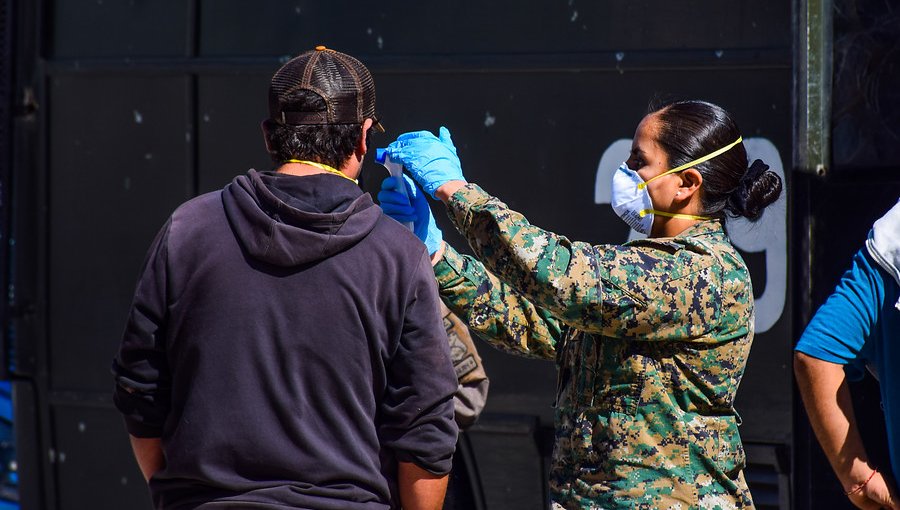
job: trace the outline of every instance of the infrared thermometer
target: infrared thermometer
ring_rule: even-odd
[[[403,167],[401,163],[393,161],[387,153],[385,149],[376,149],[375,160],[386,168],[391,176],[396,177],[397,183],[395,190],[403,195],[408,197],[408,192],[404,181],[403,172]],[[413,222],[404,222],[403,225],[412,231],[413,229]]]

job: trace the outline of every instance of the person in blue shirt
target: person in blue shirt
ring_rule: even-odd
[[[889,212],[875,223],[863,248],[854,256],[850,269],[845,273],[834,291],[816,313],[795,347],[795,375],[813,429],[848,497],[855,506],[865,509],[887,508],[900,509],[900,501],[894,482],[870,462],[857,427],[847,380],[861,379],[867,369],[878,379],[886,423],[890,460],[894,473],[900,472],[900,343],[900,217],[900,201]]]

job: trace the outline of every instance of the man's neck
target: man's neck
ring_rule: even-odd
[[[274,170],[278,173],[281,173],[289,175],[304,176],[327,173],[327,171],[319,167],[301,162],[292,161],[284,163]],[[353,159],[351,156],[340,168],[334,168],[352,180],[357,179],[359,172],[360,165],[352,165]]]

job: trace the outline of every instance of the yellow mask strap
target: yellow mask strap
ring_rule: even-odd
[[[662,173],[648,180],[638,184],[638,189],[643,189],[651,182],[666,175],[684,170],[700,164],[716,157],[729,150],[738,144],[742,142],[742,137],[739,137],[736,141],[711,153],[707,155]]]
[[[643,218],[646,215],[651,213],[660,216],[664,216],[673,218],[693,220],[709,220],[713,218],[709,217],[691,215],[687,214],[673,213],[666,212],[653,209],[644,209],[639,212],[639,216]]]
[[[353,182],[358,185],[358,180],[351,178],[334,168],[330,166],[316,162],[304,160],[290,159],[285,162],[288,163],[294,163],[303,164],[315,167],[325,171],[329,173],[337,175]]]

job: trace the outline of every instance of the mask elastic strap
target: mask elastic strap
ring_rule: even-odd
[[[707,155],[662,173],[648,180],[638,184],[638,189],[643,189],[651,182],[666,175],[678,172],[700,164],[716,157],[729,150],[738,144],[742,142],[742,137],[739,137],[736,141],[711,153]]]
[[[663,216],[680,219],[697,220],[709,220],[713,218],[709,217],[690,215],[689,214],[671,213],[662,211],[658,211],[653,209],[644,209],[639,212],[639,216],[642,218],[651,213],[656,215]]]
[[[303,164],[315,167],[325,171],[329,173],[337,175],[353,182],[358,185],[358,180],[351,178],[334,168],[330,166],[316,162],[304,160],[290,159],[285,162],[288,163],[296,163]]]

